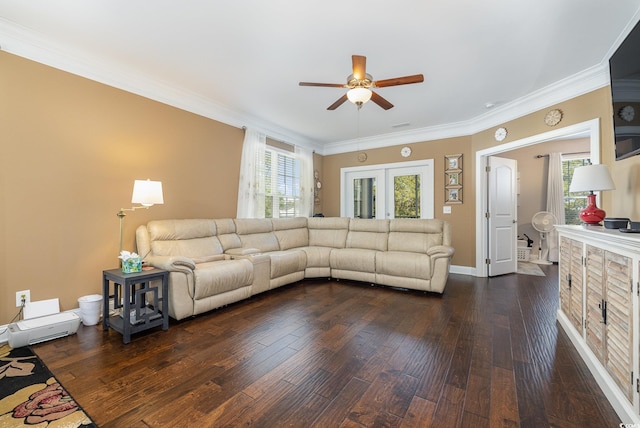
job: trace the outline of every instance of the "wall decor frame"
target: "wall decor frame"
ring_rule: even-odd
[[[453,155],[445,155],[445,163],[444,167],[445,177],[444,185],[445,191],[445,204],[462,204],[463,202],[462,194],[463,188],[463,154],[455,154]]]
[[[463,164],[462,165],[463,155],[461,154],[456,154],[454,155],[445,155],[445,172],[451,172],[453,171],[458,172],[462,172]]]
[[[445,189],[445,203],[448,204],[462,204],[462,187],[460,186],[457,188],[450,188],[450,187]]]
[[[462,172],[445,172],[445,185],[448,186],[453,186],[460,185],[462,182]]]

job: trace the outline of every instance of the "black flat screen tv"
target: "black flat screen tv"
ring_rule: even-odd
[[[615,143],[615,157],[617,161],[640,154],[640,23],[638,23],[611,57],[609,61],[613,107],[613,116]]]

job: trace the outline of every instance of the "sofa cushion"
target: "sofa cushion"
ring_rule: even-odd
[[[329,247],[317,246],[309,247],[303,247],[302,249],[306,254],[307,263],[306,266],[307,268],[314,267],[330,267],[330,254],[333,249]]]
[[[235,219],[234,222],[236,226],[236,231],[239,235],[243,235],[260,233],[273,232],[273,227],[271,219]]]
[[[192,258],[200,258],[223,253],[223,249],[216,235],[216,228],[214,220],[198,219],[186,219],[184,220],[162,220],[152,221],[148,223],[147,228],[149,235],[151,251],[154,255],[161,256],[182,256]]]
[[[281,277],[296,272],[303,272],[306,267],[306,254],[303,250],[295,250],[269,252],[268,255],[271,260],[271,270],[270,277],[271,279]]]
[[[309,242],[307,224],[307,218],[301,217],[296,218],[278,219],[272,219],[272,221],[274,232],[279,244],[280,250],[287,250],[293,248],[298,248],[307,246]]]
[[[195,286],[193,298],[196,300],[208,297],[249,285],[253,282],[253,266],[249,260],[241,259],[243,260],[231,260],[217,261],[199,264],[194,271]]]
[[[368,249],[352,248],[345,248],[343,249],[335,249],[331,251],[330,258],[330,265],[331,269],[375,273],[375,260],[377,251]]]
[[[192,259],[194,263],[198,264],[202,263],[206,263],[216,261],[225,260],[225,255],[223,254],[219,254],[217,255],[213,255],[201,257],[196,257]]]
[[[273,230],[271,219],[235,219],[236,229],[243,247],[256,248],[263,252],[279,251],[280,249],[278,242]]]
[[[390,221],[390,231],[388,241],[388,251],[401,251],[422,253],[425,254],[429,248],[438,245],[443,245],[443,221],[435,219],[395,219]]]
[[[389,220],[361,219],[351,219],[349,226],[349,230],[346,245],[347,248],[354,248],[367,249],[379,251],[386,251],[388,238],[389,226]]]
[[[156,220],[150,221],[147,225],[149,236],[151,241],[158,240],[170,240],[189,239],[214,236],[217,234],[216,224],[214,220],[206,219],[176,219],[172,220]]]
[[[429,255],[412,252],[387,251],[389,252],[380,252],[376,254],[376,273],[391,276],[416,278],[427,280],[431,278],[431,272],[430,259]]]
[[[242,244],[239,237],[236,233],[236,228],[235,223],[233,219],[219,219],[215,220],[217,230],[217,234],[218,238],[222,245],[224,251],[236,248],[240,248]]]
[[[318,217],[308,218],[309,246],[316,247],[345,248],[349,226],[350,218],[344,217],[326,218]]]

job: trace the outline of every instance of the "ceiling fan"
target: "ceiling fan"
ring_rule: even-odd
[[[304,82],[299,82],[300,86],[334,87],[347,88],[350,90],[326,109],[330,110],[334,110],[348,100],[355,104],[360,108],[365,103],[370,100],[386,110],[394,107],[391,103],[370,89],[424,82],[424,78],[422,74],[413,75],[382,80],[374,81],[371,75],[366,73],[366,57],[359,55],[352,55],[353,73],[347,77],[347,84],[341,84],[322,83]]]

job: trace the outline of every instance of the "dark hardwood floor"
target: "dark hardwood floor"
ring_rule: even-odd
[[[116,331],[103,332],[100,326],[81,327],[77,335],[33,346],[34,350],[100,427],[286,427],[617,427],[620,421],[557,322],[557,266],[544,267],[546,278],[513,274],[490,279],[451,274],[444,296],[379,287],[345,281],[303,281],[183,322],[172,322],[168,331],[156,330],[135,336],[127,346]]]

